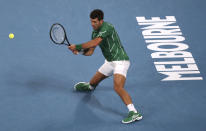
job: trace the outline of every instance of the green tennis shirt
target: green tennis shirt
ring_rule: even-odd
[[[98,37],[101,37],[103,39],[99,45],[104,56],[107,61],[116,61],[125,60],[129,60],[129,58],[122,45],[120,41],[120,39],[113,25],[109,23],[105,22],[103,22],[103,23],[99,29],[92,32],[92,39],[94,39]]]

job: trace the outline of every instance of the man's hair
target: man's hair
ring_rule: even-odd
[[[103,11],[99,9],[97,9],[93,10],[90,14],[90,18],[93,19],[98,18],[99,21],[104,19],[104,15]]]

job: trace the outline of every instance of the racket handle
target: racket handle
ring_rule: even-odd
[[[71,44],[69,43],[62,43],[67,46],[71,46]]]
[[[68,40],[66,36],[66,40],[67,44],[65,45],[70,46],[71,46],[70,42]]]

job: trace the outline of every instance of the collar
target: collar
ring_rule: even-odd
[[[101,26],[100,26],[98,30],[94,30],[94,32],[99,32],[99,31],[105,24],[104,20]]]

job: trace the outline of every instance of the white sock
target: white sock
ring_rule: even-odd
[[[137,110],[135,108],[133,104],[128,104],[130,105],[127,105],[128,110],[131,111],[135,111],[133,112],[137,113]]]

